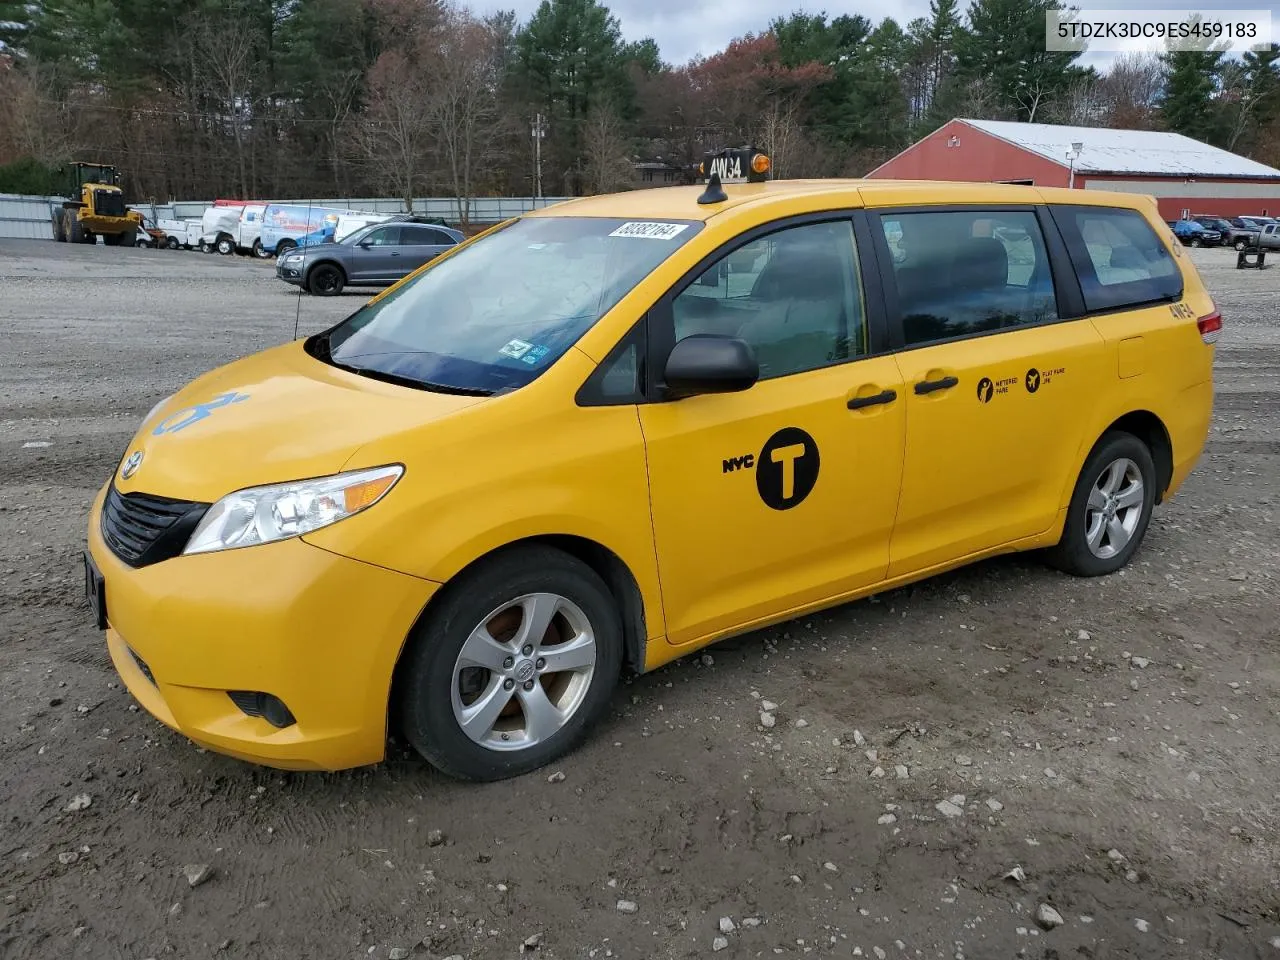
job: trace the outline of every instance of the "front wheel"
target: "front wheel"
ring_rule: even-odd
[[[1127,564],[1137,550],[1147,531],[1155,501],[1157,480],[1154,462],[1147,445],[1131,433],[1114,431],[1104,435],[1086,461],[1074,490],[1061,540],[1049,553],[1050,562],[1065,572],[1079,576],[1099,576],[1116,572]]]
[[[308,275],[307,282],[308,289],[311,293],[322,296],[335,296],[342,292],[345,280],[342,270],[333,264],[323,263],[313,268]]]
[[[1189,245],[1192,247],[1200,247],[1204,244],[1200,238],[1191,238]]]
[[[174,250],[179,249],[180,243],[176,237],[167,237],[166,244],[167,249]]]
[[[260,259],[266,259],[270,257],[270,253],[264,248],[260,240],[255,240],[252,250],[254,256]]]
[[[229,237],[221,237],[216,241],[215,248],[220,255],[227,256],[235,252],[235,245],[233,240]]]
[[[528,773],[568,753],[580,743],[604,713],[621,670],[623,642],[619,611],[606,585],[590,567],[570,555],[546,546],[521,546],[497,554],[450,586],[410,639],[398,676],[397,695],[402,730],[409,741],[428,761],[447,774],[468,780],[493,781]]]

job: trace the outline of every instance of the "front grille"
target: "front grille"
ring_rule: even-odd
[[[105,499],[101,516],[101,529],[104,540],[115,555],[131,566],[142,567],[179,555],[209,504],[173,499],[138,493],[121,494],[112,484]]]
[[[94,204],[95,212],[104,216],[121,217],[125,216],[126,210],[123,194],[115,191],[99,190],[95,191]]]

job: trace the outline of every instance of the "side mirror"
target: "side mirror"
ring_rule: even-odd
[[[675,398],[706,394],[740,392],[749,388],[759,379],[759,366],[750,346],[741,339],[715,335],[700,334],[687,337],[677,342],[667,359],[663,376],[668,396]]]

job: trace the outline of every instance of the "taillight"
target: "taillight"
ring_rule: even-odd
[[[1218,310],[1201,317],[1197,321],[1197,327],[1205,344],[1216,344],[1223,326],[1221,314]]]

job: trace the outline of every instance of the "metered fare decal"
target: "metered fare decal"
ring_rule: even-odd
[[[796,427],[786,427],[774,433],[767,441],[759,454],[748,454],[727,458],[722,461],[722,474],[754,469],[758,495],[767,506],[776,510],[786,510],[797,506],[807,498],[816,485],[820,466],[820,454],[815,440],[805,431]]]
[[[1049,384],[1057,377],[1065,373],[1065,367],[1056,367],[1044,369],[1032,367],[1022,376],[1005,377],[995,380],[986,376],[980,378],[976,387],[976,398],[980,404],[987,404],[1003,395],[1007,395],[1013,387],[1021,384],[1027,394],[1036,394],[1045,386]]]

